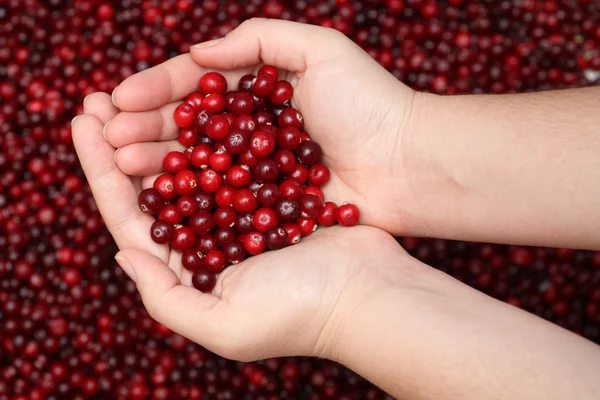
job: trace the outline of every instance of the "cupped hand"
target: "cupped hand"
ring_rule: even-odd
[[[290,44],[304,35],[309,44],[318,39],[324,47],[315,50],[319,57],[325,57],[324,48],[342,48],[332,58],[318,60],[308,48],[299,54],[304,58],[304,71],[293,66],[302,58],[284,62],[276,47],[268,56],[267,45],[238,47],[238,65],[223,59],[218,67],[219,52],[212,56],[182,55],[129,78],[114,91],[113,98],[98,92],[85,100],[85,113],[73,121],[73,138],[83,167],[104,220],[120,249],[116,260],[136,283],[145,305],[155,319],[177,332],[226,357],[244,360],[286,355],[328,355],[333,339],[347,317],[362,301],[384,293],[393,285],[405,283],[406,271],[398,267],[407,256],[393,238],[381,230],[364,226],[352,228],[331,228],[318,231],[295,246],[257,256],[228,269],[220,276],[213,294],[204,294],[190,287],[190,273],[182,268],[180,254],[152,241],[148,233],[154,218],[141,212],[137,204],[137,195],[142,188],[150,187],[162,167],[162,159],[167,152],[181,148],[176,139],[178,130],[173,121],[173,111],[183,97],[194,90],[201,75],[210,69],[217,69],[227,77],[230,87],[234,88],[241,76],[257,69],[260,60],[293,71],[284,75],[297,87],[294,103],[305,115],[308,132],[324,147],[326,163],[332,168],[332,181],[327,185],[326,196],[336,201],[349,201],[359,204],[363,211],[364,222],[385,226],[385,220],[394,216],[385,208],[385,192],[374,193],[376,185],[370,174],[384,171],[384,157],[393,157],[390,148],[396,145],[391,101],[400,108],[403,88],[346,39],[332,31],[290,23],[284,30],[291,29]],[[250,21],[224,39],[223,45],[250,37],[258,24],[275,24],[272,29],[281,30],[275,21]],[[337,77],[339,85],[357,86],[339,94],[328,82],[345,68],[347,79]],[[357,82],[351,77],[360,70],[367,77]],[[384,85],[372,90],[369,85]]]

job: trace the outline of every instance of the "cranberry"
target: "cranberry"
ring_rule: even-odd
[[[215,222],[212,214],[205,210],[201,210],[192,215],[189,219],[189,226],[195,234],[199,235],[203,235],[210,232],[214,228]]]
[[[285,81],[277,81],[275,86],[268,99],[274,104],[282,104],[292,98],[293,92],[293,87],[289,82]]]
[[[300,112],[295,109],[291,107],[285,107],[281,112],[278,117],[279,126],[283,128],[288,127],[293,127],[299,130],[303,130],[304,126],[303,117]]]
[[[278,218],[281,223],[289,223],[295,221],[299,216],[301,212],[300,205],[296,199],[290,198],[284,198],[277,203],[275,207],[275,212]]]
[[[226,106],[226,102],[224,96],[219,93],[211,93],[202,100],[201,107],[211,113],[216,114],[220,113],[224,111]]]
[[[251,74],[248,74],[241,77],[238,84],[238,90],[243,92],[247,92],[251,91],[253,83],[255,76]]]
[[[220,187],[222,183],[222,178],[220,174],[215,171],[211,169],[204,169],[200,174],[198,178],[198,184],[201,190],[207,193],[212,193],[216,191]],[[230,181],[229,183],[233,185]]]
[[[205,144],[201,144],[194,147],[192,151],[190,159],[192,164],[197,167],[204,167],[208,166],[210,159],[211,154],[212,156],[213,150],[211,145]]]
[[[255,102],[253,96],[249,93],[243,92],[239,92],[241,93],[236,94],[231,103],[230,108],[236,115],[250,114],[254,111],[255,107]]]
[[[196,113],[195,107],[188,103],[181,103],[176,109],[174,114],[174,118],[175,122],[178,126],[183,128],[192,126]]]
[[[224,94],[227,90],[227,82],[224,76],[217,72],[208,72],[202,76],[199,82],[199,87],[200,91],[206,95],[213,93],[217,93]]]
[[[197,143],[198,139],[198,135],[196,131],[194,129],[188,128],[181,128],[179,132],[178,138],[178,142],[187,147],[193,146]]]
[[[176,205],[178,213],[182,216],[187,217],[191,215],[198,209],[198,205],[194,197],[190,196],[184,196],[179,198]]]
[[[315,219],[313,218],[303,217],[299,217],[296,223],[300,230],[302,237],[307,236],[314,232],[317,228],[318,227]]]
[[[153,241],[159,244],[165,244],[169,243],[173,236],[175,230],[172,224],[168,222],[161,220],[156,220],[152,225],[150,230],[151,232],[151,237]]]
[[[321,161],[322,155],[322,151],[320,146],[315,142],[311,140],[307,140],[300,143],[295,150],[297,156],[301,162],[308,166],[311,166],[317,164]]]
[[[282,248],[287,245],[288,236],[286,231],[281,227],[273,227],[266,231],[265,236],[265,240],[268,247],[272,250],[277,250]]]
[[[229,133],[224,139],[224,144],[227,151],[233,155],[237,155],[241,153],[248,148],[248,140],[245,134],[241,130],[237,129],[232,129]]]
[[[305,183],[308,178],[308,171],[305,166],[299,163],[297,163],[294,167],[292,171],[288,174],[288,179],[292,179],[301,185]]]
[[[274,76],[264,73],[266,74],[259,74],[254,81],[252,87],[252,91],[256,96],[261,97],[269,96],[275,88],[276,83],[276,79]]]
[[[288,199],[299,199],[304,192],[303,187],[297,181],[288,179],[282,182],[279,187],[281,195],[281,198]]]
[[[231,206],[219,207],[215,212],[213,216],[215,224],[220,227],[224,228],[225,227],[231,227],[235,225],[236,212]]]
[[[220,227],[215,231],[214,235],[217,246],[222,247],[226,244],[236,239],[237,235],[236,230],[231,227]],[[236,222],[237,220],[237,214],[236,216]]]
[[[321,164],[315,164],[310,167],[308,171],[308,179],[311,184],[319,187],[325,185],[330,179],[330,171],[325,165]]]
[[[216,275],[212,272],[204,269],[200,269],[202,270],[195,271],[192,276],[192,284],[194,287],[202,292],[207,293],[211,291],[214,287],[216,283]]]
[[[247,252],[251,255],[257,255],[265,251],[267,247],[265,238],[263,233],[257,232],[250,232],[244,237],[242,241]]]
[[[301,215],[305,217],[313,218],[317,218],[320,214],[323,204],[322,200],[316,196],[311,194],[305,194],[300,197],[298,202],[300,207]]]
[[[267,159],[261,159],[253,169],[253,174],[255,178],[259,181],[267,183],[276,181],[279,174],[279,169],[275,161],[272,159],[265,158]]]
[[[196,243],[196,238],[193,231],[187,227],[183,226],[176,229],[171,240],[171,246],[174,250],[178,251],[182,251],[194,246]]]
[[[258,202],[257,198],[250,190],[246,189],[240,189],[235,195],[233,202],[233,206],[235,210],[239,213],[252,213],[256,210],[258,206]]]
[[[275,79],[273,80],[277,81],[279,77],[279,73],[278,71],[275,67],[268,65],[262,65],[264,66],[260,67],[257,73],[257,77],[266,74],[270,75]]]
[[[204,267],[204,261],[201,253],[194,248],[190,248],[185,250],[182,254],[182,264],[185,269],[192,271],[198,271]]]
[[[357,225],[360,216],[359,209],[355,205],[351,204],[343,204],[337,209],[336,214],[336,218],[338,223],[343,226],[353,226]]]
[[[205,126],[206,133],[211,139],[216,140],[220,140],[225,138],[229,132],[230,128],[230,124],[227,118],[223,115],[214,115],[209,118]]]
[[[158,190],[151,188],[153,189],[146,189],[141,192],[138,197],[138,202],[141,210],[146,213],[151,214],[157,214],[164,205],[165,201]]]
[[[199,210],[206,210],[208,211],[212,209],[215,203],[214,200],[213,196],[200,190],[198,190],[194,195],[194,200],[195,198]]]
[[[223,252],[219,250],[211,250],[204,258],[204,264],[206,269],[213,272],[218,273],[224,269],[226,265],[226,260],[225,256]]]
[[[272,207],[276,205],[279,200],[281,196],[281,192],[279,188],[276,184],[272,183],[266,183],[261,185],[257,192],[256,197],[261,206],[266,207]]]
[[[301,239],[302,235],[302,233],[300,229],[297,224],[293,223],[287,223],[282,226],[282,228],[286,231],[287,237],[287,246],[299,243]]]
[[[234,187],[241,188],[248,185],[252,177],[251,173],[248,167],[244,165],[233,165],[227,172],[226,177],[227,175],[227,182]]]
[[[216,249],[217,248],[217,244],[214,235],[209,234],[206,234],[199,236],[196,245],[197,249],[203,254],[205,255],[212,250]]]
[[[251,136],[250,143],[250,150],[252,155],[257,158],[262,158],[267,157],[272,154],[275,149],[276,145],[276,141],[272,134],[264,131],[258,131]]]
[[[307,186],[303,188],[304,192],[304,194],[308,194],[313,195],[317,197],[322,201],[320,202],[324,202],[324,194],[320,188],[316,186]]]
[[[175,175],[174,180],[174,187],[175,193],[181,196],[193,195],[197,189],[198,183],[195,175],[192,171],[188,170],[182,170]]]
[[[219,207],[232,206],[236,195],[238,191],[237,189],[229,185],[223,185],[215,192],[214,197],[215,202]]]
[[[257,231],[264,233],[270,228],[278,224],[278,216],[275,210],[268,208],[264,207],[258,209],[253,215],[253,224]]]
[[[254,230],[253,222],[253,214],[249,213],[245,214],[246,213],[238,213],[236,217],[235,228],[240,234],[245,234],[250,232]]]
[[[337,208],[338,208],[336,204],[332,202],[325,202],[317,219],[318,224],[322,226],[329,227],[335,225],[337,222],[337,216],[336,218]]]
[[[209,159],[209,164],[211,168],[218,172],[225,173],[231,167],[232,163],[232,158],[231,154],[226,151],[217,151],[212,153]]]
[[[247,254],[246,250],[243,244],[240,240],[233,240],[223,246],[223,253],[229,263],[236,264],[244,260]]]
[[[293,126],[289,125],[281,128],[278,137],[278,143],[281,148],[287,150],[294,150],[300,143],[300,131]]]

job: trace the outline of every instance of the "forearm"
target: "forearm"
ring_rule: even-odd
[[[490,298],[435,270],[421,284],[417,282],[413,287],[384,292],[356,308],[344,321],[338,337],[334,358],[400,399],[464,399],[592,399],[600,393],[600,381],[596,378],[600,367],[600,348],[584,339],[518,309]]]
[[[410,153],[406,162],[413,170],[409,174],[414,219],[425,221],[414,233],[457,239],[594,249],[600,249],[600,123],[600,88],[591,88],[515,95],[449,96],[417,95],[411,119],[411,137],[405,147]]]

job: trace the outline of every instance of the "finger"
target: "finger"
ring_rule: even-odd
[[[180,334],[204,345],[210,345],[217,336],[216,307],[219,303],[219,298],[209,294],[204,294],[192,287],[182,285],[178,277],[163,261],[147,252],[136,249],[124,249],[119,252],[115,258],[124,271],[135,281],[142,300],[149,314],[157,321]]]
[[[114,158],[120,170],[126,175],[139,176],[144,176],[156,174],[163,170],[162,161],[166,154],[171,151],[181,151],[186,148],[174,139],[170,141],[160,142],[137,143],[131,144],[121,148],[115,153]]]
[[[262,62],[293,72],[304,72],[308,66],[333,58],[350,48],[351,42],[340,33],[332,29],[280,20],[252,18],[243,23],[221,40],[198,44],[190,48],[190,53],[195,62],[203,66],[228,69],[252,66]]]
[[[155,109],[171,102],[180,100],[197,89],[200,76],[209,71],[192,60],[189,54],[183,54],[156,66],[138,73],[128,78],[113,91],[112,98],[114,105],[124,111],[145,111]],[[249,68],[226,71],[220,71],[227,79],[229,88],[235,90],[240,78],[252,70]]]
[[[84,113],[87,114],[93,115],[99,119],[103,125],[114,118],[119,112],[112,102],[109,94],[101,92],[97,92],[89,95],[83,100],[84,109]]]
[[[150,239],[148,233],[154,218],[141,212],[137,203],[137,195],[136,190],[130,179],[119,170],[114,159],[114,149],[102,138],[102,130],[103,126],[100,120],[95,116],[84,114],[75,118],[72,125],[72,134],[75,147],[100,212],[109,230],[113,236],[119,247],[140,247],[164,258],[166,257],[166,249],[157,245]]]
[[[162,174],[153,174],[155,175],[146,176],[142,177],[141,182],[141,188],[142,190],[153,187],[154,181]]]
[[[173,117],[174,110],[181,103],[173,102],[154,110],[139,112],[122,112],[117,115],[106,125],[105,132],[106,139],[112,146],[117,148],[125,146],[129,144],[140,142],[149,142],[169,140],[177,138],[179,129],[175,123]]]

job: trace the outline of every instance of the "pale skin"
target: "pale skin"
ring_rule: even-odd
[[[494,300],[415,260],[397,245],[391,234],[600,249],[600,219],[597,212],[600,205],[600,115],[596,112],[600,88],[527,95],[442,97],[417,94],[400,83],[343,36],[327,29],[281,21],[250,20],[217,43],[212,42],[125,80],[111,96],[99,92],[86,98],[83,114],[73,121],[73,140],[100,210],[120,250],[115,259],[134,281],[150,314],[162,324],[225,357],[243,360],[292,355],[309,355],[336,360],[359,373],[399,399],[589,399],[600,394],[600,348],[586,340],[516,308]],[[137,208],[137,191],[150,186],[167,151],[179,148],[172,112],[183,97],[194,90],[201,75],[208,70],[222,71],[233,88],[243,74],[255,71],[263,63],[275,65],[295,87],[293,103],[305,116],[306,129],[322,146],[333,177],[324,190],[328,200],[354,202],[361,210],[361,227],[321,229],[295,246],[251,258],[221,274],[213,294],[202,294],[189,286],[190,276],[182,268],[177,253],[152,242],[148,233],[153,219]]]

